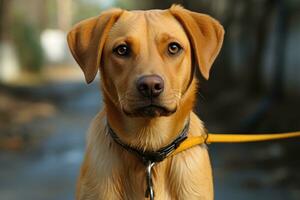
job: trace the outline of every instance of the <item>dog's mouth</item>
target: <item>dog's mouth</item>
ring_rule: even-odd
[[[153,104],[148,104],[150,105],[143,106],[136,108],[132,111],[127,111],[127,110],[123,108],[123,112],[128,116],[133,117],[146,117],[151,118],[165,116],[169,116],[176,112],[176,106],[174,109],[170,109],[164,106]]]

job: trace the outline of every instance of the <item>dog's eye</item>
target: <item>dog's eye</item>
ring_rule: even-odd
[[[178,53],[182,50],[182,47],[177,42],[173,42],[168,45],[168,50],[169,54],[174,55]]]
[[[120,45],[115,48],[114,48],[113,52],[119,56],[128,56],[130,52],[130,50],[129,46],[125,44],[122,44]]]

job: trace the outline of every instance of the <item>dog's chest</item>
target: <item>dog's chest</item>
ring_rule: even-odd
[[[212,188],[211,171],[209,163],[205,160],[207,159],[206,154],[207,152],[205,148],[200,147],[190,152],[182,153],[190,155],[182,155],[178,156],[174,159],[167,159],[153,167],[153,185],[156,200],[183,199],[212,199]],[[120,192],[124,194],[129,198],[126,199],[145,199],[146,183],[146,167],[140,163],[138,164],[130,164],[124,168],[122,179],[125,187]]]
[[[120,172],[120,177],[122,181],[123,188],[120,188],[120,195],[124,195],[129,199],[144,199],[147,188],[147,181],[146,168],[143,164],[139,163],[126,163],[129,165],[124,166]],[[153,187],[155,195],[155,199],[160,200],[165,200],[172,199],[169,193],[170,189],[169,187],[170,185],[167,170],[167,163],[159,163],[153,167],[152,174]]]

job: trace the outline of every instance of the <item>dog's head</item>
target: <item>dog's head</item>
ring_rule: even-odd
[[[68,33],[68,43],[74,57],[84,72],[87,83],[93,82],[99,68],[101,72],[103,89],[106,96],[124,113],[129,116],[147,117],[168,116],[175,112],[182,98],[190,86],[194,77],[193,72],[193,64],[197,64],[203,77],[208,79],[211,66],[217,55],[222,45],[224,32],[222,26],[215,20],[207,15],[189,11],[179,6],[173,6],[167,10],[131,11],[116,9],[102,13],[99,17],[92,18],[79,23]]]

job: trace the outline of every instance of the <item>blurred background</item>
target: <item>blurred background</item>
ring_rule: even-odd
[[[144,1],[130,0],[0,0],[0,199],[7,200],[27,199],[46,200],[74,200],[75,183],[84,150],[86,131],[92,118],[103,107],[97,80],[89,86],[85,84],[83,75],[69,53],[66,41],[66,34],[72,25],[85,18],[97,15],[103,10],[113,7],[120,7],[126,9],[136,9],[167,8],[174,3],[180,4],[189,9],[211,15],[222,23],[226,31],[224,45],[221,52],[214,65],[209,82],[201,79],[196,110],[210,132],[235,133],[250,133],[292,131],[300,130],[300,0],[177,0],[150,0]],[[209,146],[214,172],[216,200],[232,199],[237,200],[267,200],[300,200],[300,161],[299,157],[300,147],[299,138],[290,140],[245,144],[213,144]]]

